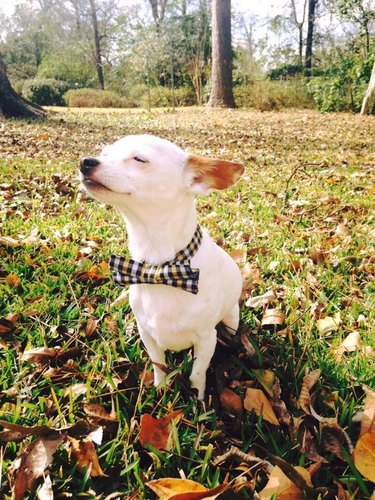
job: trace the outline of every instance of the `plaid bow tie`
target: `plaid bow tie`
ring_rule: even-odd
[[[111,255],[109,266],[113,273],[113,279],[122,286],[132,284],[162,284],[180,288],[194,294],[198,294],[199,269],[192,269],[190,266],[190,260],[196,253],[201,243],[203,235],[201,227],[198,225],[191,241],[186,247],[177,253],[174,259],[158,266],[149,265],[144,262],[139,262],[116,255]]]

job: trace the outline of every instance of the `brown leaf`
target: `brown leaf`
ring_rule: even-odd
[[[365,388],[366,396],[364,406],[363,415],[361,423],[361,427],[360,436],[361,436],[368,432],[375,432],[375,391]]]
[[[292,419],[291,415],[287,409],[285,402],[281,398],[281,394],[280,381],[276,376],[273,386],[272,391],[273,391],[271,401],[270,400],[273,410],[274,410],[278,420],[280,423],[289,427],[292,425]]]
[[[340,317],[340,313],[338,313],[333,317],[328,316],[317,321],[317,326],[318,330],[321,335],[330,335],[332,332],[337,330],[342,322]]]
[[[98,421],[111,422],[111,423],[116,422],[118,421],[117,416],[114,412],[108,413],[106,409],[101,405],[99,404],[92,403],[88,404],[85,404],[84,407],[85,414],[92,418]]]
[[[60,349],[55,348],[41,347],[39,348],[33,348],[28,350],[23,353],[22,358],[21,356],[22,361],[27,361],[33,363],[37,363],[44,364],[48,362],[56,357]]]
[[[223,391],[220,395],[220,402],[223,407],[227,412],[238,416],[242,415],[243,409],[243,405],[241,397],[233,391],[225,387]]]
[[[354,450],[354,464],[364,477],[371,481],[375,483],[375,431],[367,432],[361,436],[357,443]]]
[[[271,498],[277,498],[277,500],[301,500],[305,498],[303,493],[284,473],[278,466],[275,466],[269,477],[268,482],[264,489],[259,492],[258,496],[260,500],[267,500]],[[308,485],[312,488],[311,476],[304,468],[297,466],[294,468],[305,480]]]
[[[0,245],[2,245],[10,247],[16,247],[20,245],[20,242],[17,240],[8,236],[6,236],[0,235]]]
[[[22,500],[26,491],[32,488],[38,478],[42,476],[46,468],[52,463],[54,454],[58,448],[63,442],[65,440],[65,436],[59,435],[43,437],[37,439],[31,443],[22,455],[19,465],[16,470],[14,476],[13,489],[13,500]]]
[[[158,498],[162,498],[164,500],[197,500],[207,498],[214,499],[230,487],[228,484],[220,485],[213,489],[209,490],[199,483],[188,479],[166,478],[156,480],[147,482],[146,485],[156,494]]]
[[[96,330],[99,322],[96,318],[92,317],[89,317],[83,328],[86,336],[89,340]]]
[[[321,440],[323,448],[327,451],[332,453],[345,462],[345,459],[342,453],[341,448],[346,448],[350,455],[353,451],[353,446],[351,441],[348,435],[338,424],[333,423],[329,423],[321,422]]]
[[[345,338],[338,348],[334,349],[334,356],[337,361],[341,361],[342,357],[345,352],[352,352],[360,348],[361,350],[362,344],[359,331],[353,331]]]
[[[6,284],[14,288],[18,287],[20,285],[21,281],[19,277],[16,274],[12,273],[7,276],[6,275],[5,282]]]
[[[178,410],[173,412],[162,418],[158,419],[149,414],[144,414],[141,416],[140,427],[140,433],[139,440],[142,446],[149,444],[160,450],[170,450],[173,445],[171,437],[172,437],[172,432],[171,421],[173,420],[178,421],[182,416],[182,410]]]
[[[298,403],[300,407],[306,414],[310,414],[310,410],[311,400],[310,391],[319,379],[321,374],[321,369],[316,369],[304,377],[303,380],[301,391],[300,395],[298,399]]]
[[[238,264],[240,264],[246,262],[247,254],[247,253],[246,249],[236,249],[231,252],[230,251],[230,255],[234,261]]]
[[[90,438],[85,438],[81,440],[78,440],[70,436],[72,455],[76,458],[77,462],[77,467],[82,473],[90,469],[90,473],[91,477],[106,476],[100,467],[94,444]]]
[[[277,309],[267,309],[264,313],[261,321],[261,325],[262,327],[271,328],[277,326],[281,326],[284,324],[285,320],[286,319],[284,314],[281,310]]]
[[[276,300],[276,296],[273,291],[269,291],[259,296],[252,297],[247,300],[245,304],[248,307],[255,308],[263,306],[268,304]]]
[[[278,426],[280,425],[272,408],[271,404],[262,391],[258,389],[248,388],[246,392],[246,395],[244,403],[244,407],[248,412],[254,411],[258,416],[262,416],[263,419],[269,422],[274,425]]]

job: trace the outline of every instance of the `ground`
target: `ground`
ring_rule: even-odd
[[[344,114],[319,114],[313,111],[257,112],[192,109],[179,110],[133,111],[54,110],[44,122],[0,121],[0,348],[1,352],[0,399],[2,483],[0,488],[9,499],[12,487],[19,499],[25,490],[48,489],[44,471],[48,470],[56,498],[155,498],[147,482],[163,478],[188,478],[208,488],[230,484],[222,498],[251,498],[265,487],[269,476],[282,470],[292,481],[286,487],[303,489],[309,498],[319,495],[364,498],[372,494],[374,474],[369,457],[374,457],[374,425],[365,427],[361,411],[368,415],[373,401],[374,371],[374,216],[375,118]],[[110,280],[107,263],[110,251],[126,253],[126,233],[118,214],[79,193],[78,158],[99,153],[102,146],[124,135],[149,132],[170,139],[190,152],[241,161],[247,169],[241,181],[228,192],[214,193],[198,201],[200,221],[241,266],[244,277],[240,330],[234,338],[221,330],[218,348],[208,374],[208,397],[205,404],[198,403],[187,382],[192,360],[188,353],[169,356],[169,386],[156,390],[152,385],[152,368],[137,334],[134,319],[126,302],[121,306],[109,307],[121,290]],[[41,443],[50,453],[29,476]],[[364,437],[368,441],[364,461],[370,464],[370,473],[359,459]],[[92,431],[104,430],[101,444],[93,444]],[[25,452],[18,470],[10,470],[19,451]],[[186,491],[186,483],[168,484],[171,492]],[[223,456],[233,446],[237,450]]]

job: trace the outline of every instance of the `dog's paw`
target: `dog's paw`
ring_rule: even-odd
[[[202,401],[204,400],[205,392],[205,388],[206,382],[205,377],[197,376],[191,376],[190,379],[191,384],[192,388],[197,390],[198,392],[198,399]]]

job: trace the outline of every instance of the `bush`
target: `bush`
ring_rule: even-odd
[[[313,101],[303,80],[299,79],[291,79],[285,82],[262,80],[243,86],[234,88],[235,101],[238,107],[249,107],[263,111],[278,110],[284,108],[313,108]]]
[[[80,89],[72,89],[67,92],[64,97],[66,102],[69,107],[86,107],[93,108],[91,107],[102,108],[120,108],[127,107],[126,101],[117,94],[111,91],[87,88]]]
[[[69,87],[67,83],[65,82],[53,79],[34,79],[32,80],[26,80],[23,85],[22,90],[22,95],[26,98],[35,103],[41,105],[51,105],[62,106],[65,104],[63,96],[67,91]]]
[[[69,107],[114,107],[123,108],[142,107],[147,108],[149,101],[148,90],[147,85],[141,84],[132,87],[124,96],[120,96],[114,92],[87,88],[70,90],[65,94],[65,99]],[[172,89],[159,86],[150,88],[150,99],[151,107],[169,107],[173,105],[173,100]],[[174,93],[175,103],[176,106],[187,106],[195,104],[195,95],[193,91],[186,87],[175,89]]]

